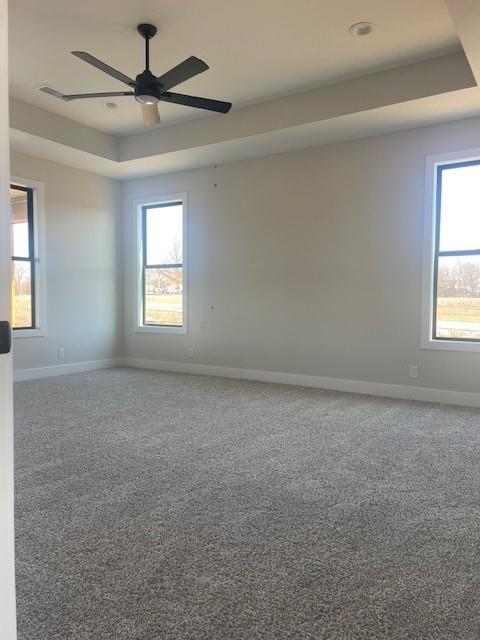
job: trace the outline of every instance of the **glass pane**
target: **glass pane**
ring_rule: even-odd
[[[31,266],[29,262],[21,261],[12,261],[12,328],[28,328],[32,327],[32,307],[31,284]]]
[[[175,326],[183,326],[182,298],[183,284],[183,268],[163,268],[161,269],[145,269],[145,324],[149,324]]]
[[[470,256],[466,257],[439,257],[437,296],[437,318],[436,337],[456,339],[480,340],[480,256]]]
[[[472,166],[444,169],[442,175],[440,231],[440,251],[447,251],[480,249],[480,165],[472,165]]]
[[[28,209],[27,192],[12,188],[10,190],[10,196],[12,231],[12,255],[19,257],[29,257],[29,239],[28,216]]]
[[[177,264],[182,263],[182,256],[183,252],[182,241],[182,220],[183,206],[180,204],[176,205],[159,207],[154,207],[147,209],[146,216],[146,244],[147,264]]]

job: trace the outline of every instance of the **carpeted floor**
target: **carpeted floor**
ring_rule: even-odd
[[[122,369],[114,369],[16,384],[16,420],[17,556],[19,640],[271,640],[276,639],[321,640],[479,640],[480,627],[480,411],[242,381]]]

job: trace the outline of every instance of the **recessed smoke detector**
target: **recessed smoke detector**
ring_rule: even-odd
[[[350,26],[349,31],[353,36],[366,36],[370,34],[373,30],[373,24],[369,22],[359,22]]]
[[[114,109],[118,107],[117,103],[113,102],[105,102],[104,105],[104,107],[110,109]]]

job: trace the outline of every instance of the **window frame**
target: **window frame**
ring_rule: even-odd
[[[427,156],[426,160],[425,183],[425,216],[424,239],[423,280],[422,307],[422,325],[421,348],[450,351],[480,352],[480,340],[471,340],[467,338],[443,338],[434,336],[437,309],[436,296],[439,257],[443,255],[480,255],[480,251],[440,251],[439,245],[440,239],[440,228],[441,202],[440,197],[441,181],[439,177],[445,168],[459,166],[469,166],[480,163],[480,147],[475,149],[459,151]]]
[[[187,193],[180,193],[145,199],[135,201],[137,238],[136,251],[136,298],[135,333],[152,333],[186,335],[188,319],[187,311],[188,307],[188,232]],[[183,276],[182,297],[182,326],[146,324],[144,320],[144,276],[146,268],[170,267],[170,264],[162,265],[146,265],[146,227],[145,223],[147,209],[154,207],[167,207],[176,204],[182,204],[182,261]]]
[[[12,247],[11,256],[12,265],[18,262],[28,263],[30,266],[30,296],[31,300],[30,305],[31,324],[26,327],[15,327],[12,320],[12,331],[30,331],[36,328],[37,324],[36,319],[36,283],[35,244],[34,205],[34,192],[33,188],[10,183],[10,189],[14,189],[22,192],[26,194],[27,202],[28,249],[28,256],[16,256],[13,251],[14,247]]]
[[[33,248],[32,266],[32,294],[34,326],[30,328],[12,328],[12,337],[16,339],[42,337],[47,336],[46,309],[46,270],[45,247],[45,212],[44,183],[38,181],[11,175],[10,182],[11,187],[32,191],[32,218],[33,234],[29,236],[30,252]],[[11,255],[13,260],[13,249]]]

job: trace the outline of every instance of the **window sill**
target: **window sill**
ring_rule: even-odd
[[[145,333],[168,334],[185,335],[187,334],[187,330],[185,326],[180,327],[166,326],[147,326],[144,325],[136,327],[136,333]]]
[[[46,331],[42,329],[39,328],[35,329],[24,329],[26,330],[18,329],[12,329],[12,335],[13,339],[26,338],[42,337],[46,336]]]
[[[480,342],[474,342],[450,340],[441,340],[429,339],[422,342],[421,349],[463,352],[475,352],[480,353]]]

